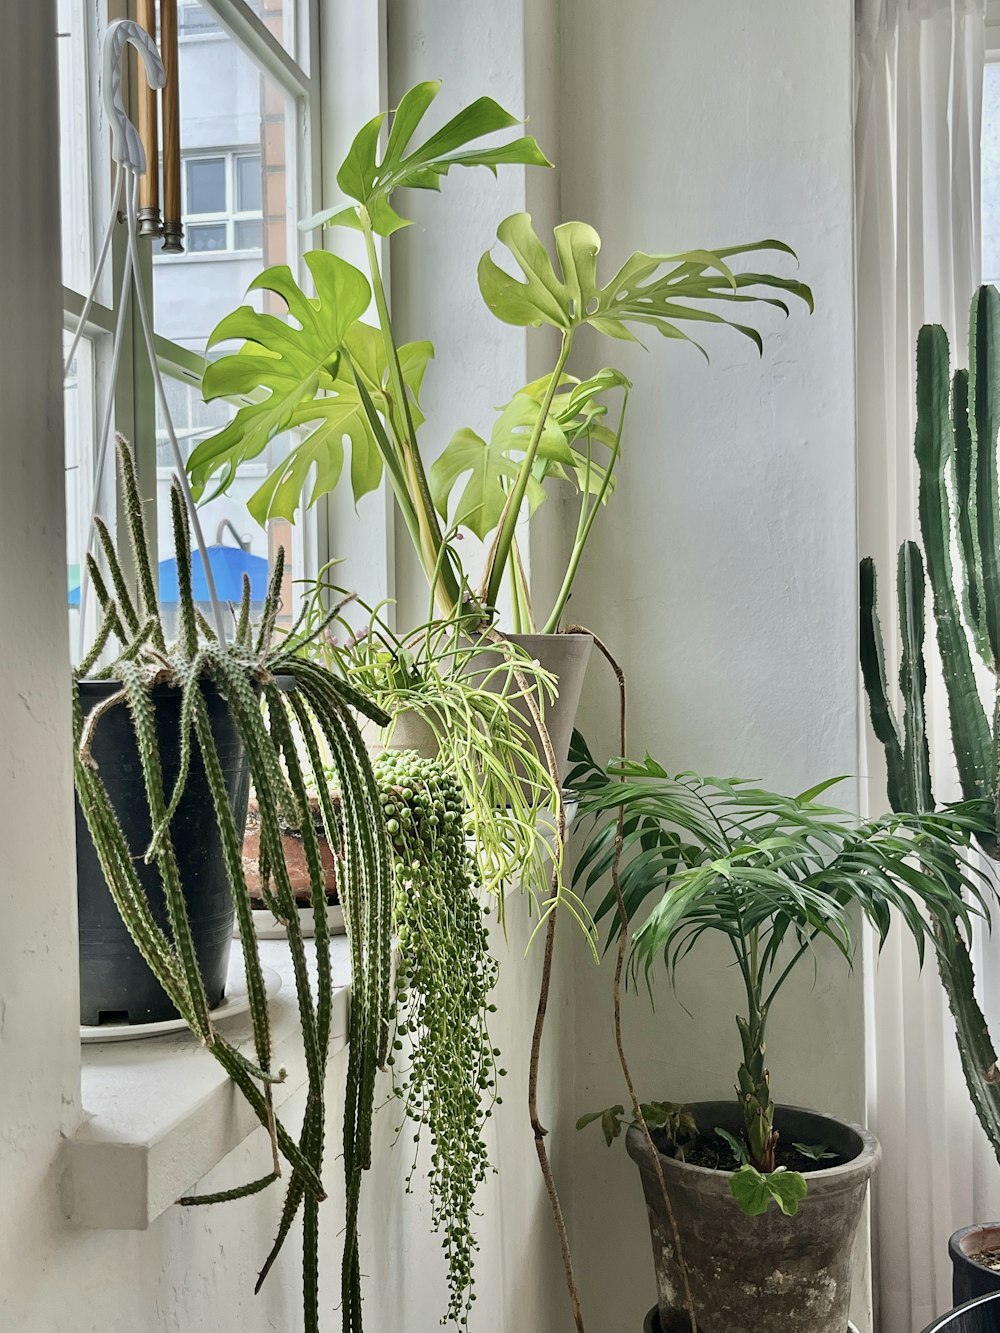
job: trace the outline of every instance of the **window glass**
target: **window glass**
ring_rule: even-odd
[[[90,160],[87,109],[87,74],[85,14],[83,0],[57,0],[58,50],[62,247],[63,282],[79,291],[88,291],[92,280],[92,219],[90,195]]]
[[[190,350],[204,354],[209,334],[223,316],[251,298],[259,307],[261,296],[245,297],[248,286],[264,265],[294,262],[300,249],[296,225],[295,113],[286,96],[228,33],[206,41],[182,42],[180,49],[181,148],[185,156],[188,198],[184,222],[186,254],[160,257],[154,250],[154,290],[157,332]]]
[[[94,440],[97,428],[96,423],[93,344],[86,337],[79,343],[66,377],[64,393],[67,585],[73,659],[78,660],[81,573],[93,502]],[[67,355],[72,339],[69,333],[64,335],[63,354]],[[93,624],[93,615],[88,613],[88,626]]]
[[[202,253],[218,251],[223,251],[227,249],[227,226],[224,222],[215,224],[190,224],[186,231],[188,248],[191,253]]]
[[[262,207],[262,193],[261,158],[259,154],[251,155],[244,154],[236,157],[236,211],[241,213],[250,212],[260,212]]]
[[[238,220],[235,225],[235,249],[240,250],[253,250],[258,251],[262,249],[263,241],[263,225],[262,220]]]
[[[988,62],[985,69],[982,138],[982,277],[984,282],[993,283],[1000,282],[1000,62]]]
[[[248,7],[265,25],[282,46],[306,68],[302,53],[297,48],[295,19],[296,15],[294,0],[246,0]],[[180,37],[187,40],[218,36],[226,30],[214,13],[195,0],[181,0],[178,10],[178,29]]]
[[[222,157],[212,158],[189,158],[186,163],[187,193],[187,211],[191,214],[206,214],[225,213],[227,209],[226,159]]]

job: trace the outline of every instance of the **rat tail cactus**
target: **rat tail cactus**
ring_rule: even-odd
[[[925,591],[928,581],[946,694],[957,773],[965,801],[980,801],[993,810],[993,832],[980,837],[981,850],[995,863],[999,861],[997,768],[1000,710],[1000,495],[998,491],[997,446],[1000,423],[1000,293],[991,285],[979,288],[970,307],[970,368],[951,371],[947,334],[940,325],[923,326],[917,340],[917,415],[915,451],[919,472],[919,519],[922,544],[905,541],[897,554],[897,596],[900,638],[899,690],[901,717],[894,705],[888,681],[873,560],[862,560],[860,644],[862,670],[874,733],[885,749],[888,797],[894,810],[921,813],[935,810],[926,715]],[[977,1114],[1000,1161],[1000,1081],[995,1050],[975,993],[975,977],[967,946],[958,932],[947,944],[939,937],[939,967],[955,1022],[965,1078]],[[992,720],[984,706],[976,671],[979,663],[994,681]]]

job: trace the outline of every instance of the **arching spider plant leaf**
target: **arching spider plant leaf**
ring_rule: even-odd
[[[509,164],[552,166],[531,136],[520,137],[499,145],[468,148],[473,142],[518,125],[519,121],[490,97],[481,97],[462,110],[418,147],[411,145],[420,123],[441,89],[440,80],[419,83],[404,95],[392,118],[385,154],[379,163],[377,153],[386,113],[378,114],[359,131],[337,176],[338,187],[357,204],[333,206],[301,224],[307,230],[322,224],[360,229],[359,205],[365,208],[375,234],[387,236],[410,222],[396,212],[389,201],[396,188],[440,189],[441,180],[453,166],[473,167],[484,166],[495,173],[498,166]]]
[[[585,323],[614,338],[637,341],[631,325],[649,325],[668,338],[694,341],[680,326],[688,321],[722,325],[735,329],[763,350],[759,331],[700,303],[764,304],[788,314],[788,307],[781,293],[798,298],[813,310],[811,289],[796,280],[764,273],[734,271],[726,261],[762,250],[795,255],[782,241],[770,240],[713,251],[697,250],[672,254],[634,253],[606,286],[598,286],[596,269],[601,240],[594,228],[582,222],[568,222],[555,227],[555,247],[561,275],[532,225],[529,213],[517,213],[502,221],[496,234],[523,273],[523,282],[497,265],[488,251],[481,258],[478,272],[480,289],[487,306],[499,319],[518,326],[548,324],[565,331]]]
[[[217,494],[229,488],[240,464],[259,456],[271,440],[285,430],[314,426],[248,500],[249,512],[262,524],[274,516],[293,519],[312,474],[309,504],[337,487],[343,471],[346,443],[351,447],[351,486],[356,501],[380,485],[384,464],[378,441],[354,375],[360,379],[376,412],[384,416],[392,410],[384,345],[377,330],[359,321],[371,294],[365,277],[345,261],[320,250],[305,255],[317,296],[307,298],[284,265],[265,270],[251,285],[251,290],[266,290],[281,296],[298,325],[244,306],[224,319],[211,334],[209,347],[238,336],[247,340],[239,350],[209,364],[202,385],[206,401],[224,397],[253,397],[223,429],[199,444],[187,464],[195,487],[202,492],[214,478]],[[434,352],[430,342],[406,344],[398,350],[404,381],[411,395],[411,413],[418,426],[422,420],[417,400],[425,369]]]

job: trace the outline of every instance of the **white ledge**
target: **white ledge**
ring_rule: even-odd
[[[85,1119],[67,1144],[66,1211],[71,1220],[82,1227],[119,1230],[143,1230],[260,1126],[258,1120],[216,1060],[187,1033],[130,1042],[87,1045],[82,1048],[81,1090]],[[271,1001],[273,1067],[287,1069],[287,1079],[273,1087],[275,1105],[278,1109],[306,1083],[307,1075],[301,1040],[294,977],[286,941],[260,941],[261,962],[282,976],[282,988]],[[335,989],[330,1044],[331,1057],[347,1045],[350,974],[348,945],[345,937],[333,937],[331,948]],[[250,1058],[255,1059],[249,1013],[220,1022],[220,1031]]]

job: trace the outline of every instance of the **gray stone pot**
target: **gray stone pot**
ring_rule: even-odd
[[[415,750],[422,758],[435,759],[439,752],[439,744],[433,729],[421,714],[411,709],[405,709],[398,713],[391,728],[383,729],[370,719],[361,717],[361,735],[372,758],[388,750],[394,751]]]
[[[774,1207],[761,1217],[746,1217],[730,1195],[731,1173],[711,1170],[659,1155],[680,1231],[701,1333],[755,1333],[780,1329],[782,1333],[848,1333],[852,1250],[869,1180],[877,1168],[882,1151],[870,1132],[799,1108],[780,1107],[775,1122],[783,1139],[825,1144],[849,1159],[844,1165],[808,1173],[809,1192],[795,1217],[786,1217]],[[662,1333],[678,1333],[689,1326],[684,1310],[683,1288],[658,1179],[644,1138],[639,1129],[631,1126],[626,1137],[627,1150],[639,1168],[649,1216]],[[735,1134],[742,1128],[736,1101],[693,1103],[690,1108],[701,1128],[720,1126]]]
[[[563,778],[567,769],[567,758],[587,667],[593,646],[592,636],[584,634],[509,634],[508,638],[555,676],[558,682],[558,696],[544,708],[544,719]],[[501,655],[486,651],[473,658],[472,671],[476,677],[504,661]],[[514,705],[523,718],[540,757],[545,761],[540,739],[527,705],[521,698]]]

